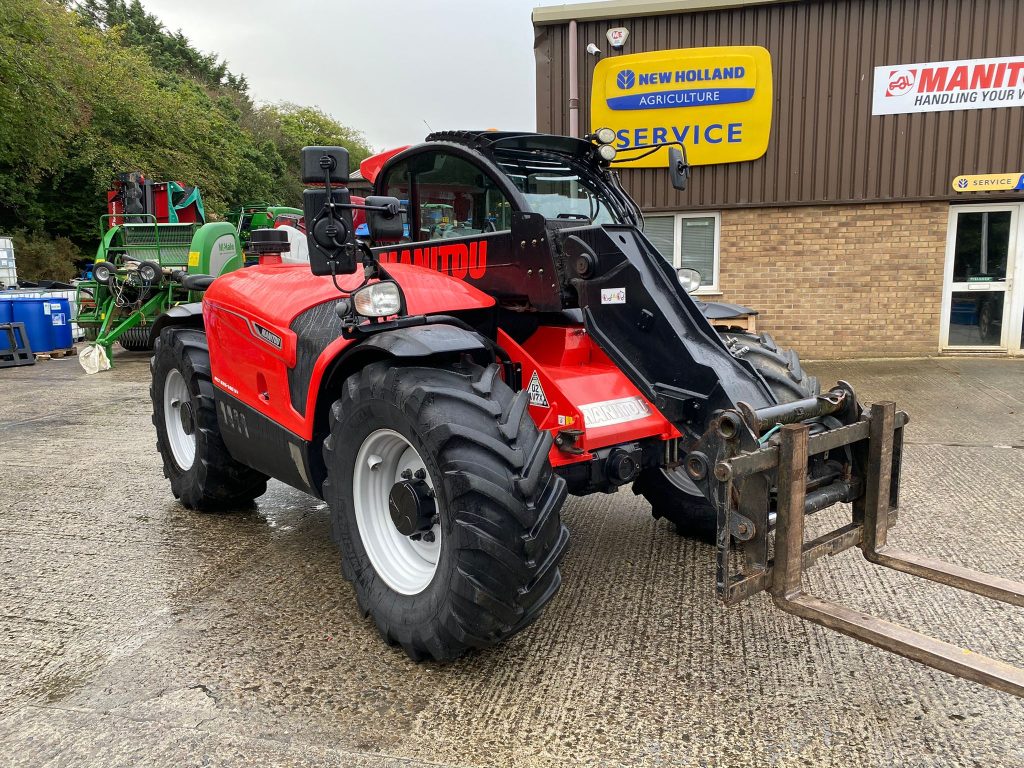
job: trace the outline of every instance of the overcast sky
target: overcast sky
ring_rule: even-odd
[[[535,73],[531,8],[561,3],[554,0],[403,0],[387,2],[336,0],[141,0],[171,31],[181,30],[197,48],[225,58],[233,72],[247,76],[251,94],[259,102],[291,101],[303,105],[316,105],[342,123],[360,129],[378,150],[422,140],[428,131],[424,121],[434,130],[461,128],[535,129]]]

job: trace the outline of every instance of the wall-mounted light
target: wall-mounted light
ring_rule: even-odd
[[[589,43],[586,49],[586,52],[591,55],[599,57],[603,54],[601,50],[595,43]]]

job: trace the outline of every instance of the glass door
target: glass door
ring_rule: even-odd
[[[944,351],[1019,351],[1021,344],[1020,311],[1016,307],[1012,291],[1015,262],[1019,261],[1020,239],[1018,235],[1021,204],[995,206],[956,206],[951,208],[946,263],[940,343]]]

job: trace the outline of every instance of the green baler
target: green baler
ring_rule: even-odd
[[[102,216],[104,231],[93,267],[93,278],[78,284],[78,314],[76,321],[85,331],[87,339],[104,348],[109,360],[114,342],[133,352],[151,349],[150,327],[160,315],[176,304],[197,300],[179,281],[187,273],[217,275],[243,267],[244,255],[234,226],[228,222],[194,223],[159,223],[153,214],[122,214]]]

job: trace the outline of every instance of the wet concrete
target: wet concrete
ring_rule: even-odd
[[[342,580],[322,503],[275,483],[254,511],[223,515],[194,514],[174,503],[160,471],[149,414],[146,358],[120,353],[115,370],[87,378],[73,359],[0,372],[0,752],[6,765],[555,766],[791,765],[1018,766],[1024,763],[1024,705],[1017,699],[948,677],[780,613],[761,595],[729,610],[715,603],[712,548],[678,538],[629,492],[571,500],[563,513],[574,537],[560,594],[535,626],[502,647],[447,665],[417,665],[381,643],[370,622],[359,617],[351,588]],[[911,413],[901,519],[894,542],[1012,578],[1024,575],[1024,361],[944,359],[925,361],[831,363],[809,366],[827,382],[847,377],[867,400],[893,398]],[[870,567],[853,552],[816,566],[806,581],[811,590],[1024,665],[1021,611]]]

